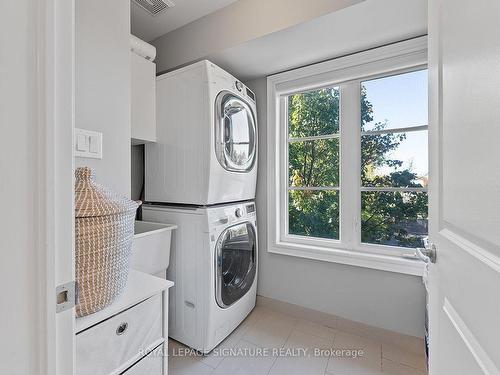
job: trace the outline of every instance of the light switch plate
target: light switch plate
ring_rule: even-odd
[[[102,159],[102,133],[83,129],[75,128],[75,157],[90,158]]]

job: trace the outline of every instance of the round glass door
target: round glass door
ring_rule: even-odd
[[[228,228],[221,234],[217,243],[216,254],[216,299],[219,306],[223,308],[227,308],[244,296],[251,287],[255,278],[256,270],[256,237],[255,230],[252,224],[248,222],[233,226]]]
[[[243,172],[249,171],[253,166],[256,153],[256,125],[252,111],[246,102],[229,92],[221,92],[218,96],[216,102],[216,150],[219,163],[226,169],[230,171]]]

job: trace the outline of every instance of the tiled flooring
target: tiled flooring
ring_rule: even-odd
[[[296,318],[258,306],[237,329],[224,341],[218,346],[217,351],[204,356],[191,352],[185,353],[185,347],[176,341],[169,340],[169,375],[257,375],[266,374],[275,375],[279,374],[294,375],[375,375],[379,374],[402,375],[426,375],[424,354],[410,352],[362,337]],[[349,353],[362,350],[357,358]],[[344,349],[344,355],[340,355],[338,349]]]

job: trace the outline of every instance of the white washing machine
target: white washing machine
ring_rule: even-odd
[[[230,204],[200,208],[175,206],[166,206],[147,204],[143,206],[143,219],[149,221],[177,224],[178,228],[173,234],[172,240],[170,265],[167,271],[167,279],[174,281],[175,285],[170,289],[169,310],[169,336],[203,353],[210,352],[239,325],[255,306],[257,277],[257,236],[255,204],[251,202],[242,202],[237,204]]]
[[[234,77],[209,61],[205,60],[186,67],[158,76],[156,83],[157,142],[145,145],[145,201],[156,202],[199,205],[200,206],[254,199],[257,173],[257,136],[256,105],[254,93]]]

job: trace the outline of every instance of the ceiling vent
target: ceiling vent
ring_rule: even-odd
[[[144,9],[149,13],[154,16],[155,16],[164,11],[175,6],[174,2],[170,0],[132,0],[134,3],[138,5]]]

